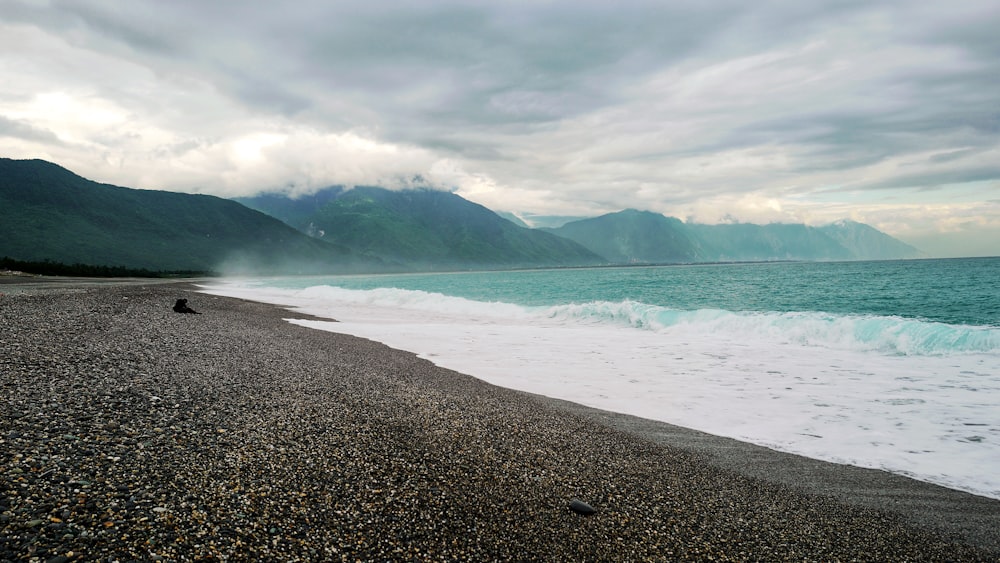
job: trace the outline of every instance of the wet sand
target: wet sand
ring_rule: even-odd
[[[1000,555],[1000,502],[881,472],[819,462],[673,426],[500,388],[367,340],[297,327],[282,319],[302,316],[273,306],[201,294],[185,283],[63,281],[0,283],[0,560],[116,559],[443,560],[996,560]],[[175,314],[170,305],[182,296],[202,315]],[[592,505],[596,513],[587,517],[568,508],[574,498]]]

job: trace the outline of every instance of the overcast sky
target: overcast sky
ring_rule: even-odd
[[[846,217],[865,222],[938,256],[1000,255],[1000,8],[998,0],[898,1],[524,1],[500,2],[318,0],[278,2],[0,0],[0,157],[48,159],[90,179],[125,186],[233,196],[269,191],[306,192],[330,185],[431,186],[452,191],[492,209],[534,215],[592,216],[633,207],[692,221],[801,222],[817,225]]]

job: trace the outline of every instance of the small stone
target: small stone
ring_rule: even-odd
[[[595,513],[596,511],[592,506],[585,502],[581,500],[575,498],[570,500],[569,507],[574,512],[584,515],[590,515]]]

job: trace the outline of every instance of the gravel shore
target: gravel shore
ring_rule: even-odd
[[[673,427],[495,387],[374,342],[295,326],[282,319],[301,316],[272,306],[197,293],[187,284],[49,284],[0,286],[0,472],[0,561],[134,561],[528,560],[1000,561],[1000,503],[890,475],[807,460]],[[170,306],[181,297],[201,315],[176,314]],[[595,508],[591,516],[569,508],[574,498]]]

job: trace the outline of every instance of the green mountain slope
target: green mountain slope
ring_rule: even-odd
[[[90,181],[54,164],[45,161],[0,159],[0,208],[4,211],[0,225],[0,256],[32,261],[49,260],[58,262],[142,268],[156,271],[185,270],[205,271],[225,269],[241,271],[308,272],[347,271],[370,266],[372,262],[356,257],[346,249],[307,237],[277,220],[232,201],[212,196],[123,188]]]
[[[702,241],[705,247],[704,258],[711,261],[758,261],[781,260],[847,260],[855,258],[850,251],[819,230],[800,224],[778,224],[758,225],[741,223],[713,225],[693,224],[687,226],[690,232]]]
[[[638,262],[645,263],[671,263],[694,262],[702,259],[700,244],[691,237],[680,220],[651,212],[630,209],[594,218],[571,222],[558,228],[545,230],[579,243],[613,263],[625,264]]]
[[[517,226],[525,228],[532,228],[527,224],[519,217],[513,213],[508,212],[494,211],[497,215],[511,222]]]
[[[897,259],[921,257],[919,251],[867,225],[844,221],[824,227],[812,227],[800,224],[724,224],[720,225],[686,224],[677,219],[653,213],[627,210],[591,219],[572,222],[558,228],[545,230],[580,243],[614,263],[676,263],[734,261]]]
[[[603,259],[576,243],[547,233],[517,226],[486,208],[451,193],[433,190],[392,191],[373,187],[357,187],[349,190],[333,187],[298,201],[273,194],[237,200],[248,206],[282,219],[300,230],[345,246],[359,253],[369,254],[414,269],[571,266],[604,263]]]
[[[857,259],[872,260],[909,258],[921,258],[925,255],[919,250],[868,225],[852,221],[845,220],[817,228],[822,232],[851,252],[852,256]]]

